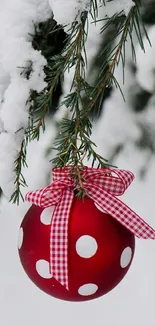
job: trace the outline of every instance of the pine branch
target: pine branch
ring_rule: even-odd
[[[24,202],[24,198],[21,189],[21,187],[23,187],[27,186],[27,184],[23,175],[22,171],[22,167],[28,167],[27,164],[26,160],[26,156],[27,140],[24,138],[21,145],[21,149],[15,162],[15,169],[16,177],[14,182],[15,186],[15,190],[10,199],[13,203],[15,203],[19,204],[20,200],[20,197]]]
[[[143,41],[142,34],[140,26],[141,18],[138,6],[136,4],[130,11],[126,18],[122,13],[117,14],[109,18],[104,19],[102,20],[106,22],[101,30],[101,32],[105,31],[109,26],[115,22],[116,26],[116,32],[112,39],[110,43],[114,41],[116,38],[120,37],[120,38],[116,46],[111,50],[111,44],[108,44],[101,54],[103,58],[104,56],[109,58],[106,63],[104,61],[99,75],[99,79],[91,93],[90,96],[92,99],[88,105],[86,116],[94,107],[97,102],[98,106],[98,110],[100,109],[100,105],[102,102],[102,97],[100,98],[100,102],[98,102],[99,97],[104,94],[106,87],[110,87],[114,84],[115,86],[119,87],[123,97],[123,93],[117,81],[114,76],[115,67],[121,60],[122,65],[123,75],[123,81],[124,79],[125,57],[125,47],[128,36],[131,42],[131,47],[133,58],[136,59],[135,50],[132,37],[133,30],[135,30],[140,46],[144,51],[144,46]],[[147,35],[144,25],[142,25],[145,35]],[[96,22],[101,21],[100,19]]]
[[[92,125],[91,124],[88,117],[85,119],[85,123],[83,123],[83,114],[84,108],[83,97],[81,93],[88,90],[89,86],[84,80],[85,72],[85,61],[82,55],[82,51],[85,46],[87,36],[84,29],[87,16],[85,13],[85,16],[81,17],[81,24],[77,28],[77,34],[74,43],[76,39],[76,51],[74,54],[77,61],[73,60],[73,62],[76,62],[75,67],[75,72],[72,85],[71,90],[74,89],[74,91],[66,97],[62,104],[69,108],[73,113],[71,121],[64,119],[62,125],[62,129],[55,144],[58,152],[57,157],[51,161],[57,166],[63,167],[69,164],[72,166],[71,173],[75,181],[75,189],[78,190],[78,196],[82,197],[86,194],[85,191],[81,174],[81,171],[84,167],[83,160],[86,155],[89,160],[93,156],[93,165],[97,159],[98,163],[98,167],[106,167],[106,160],[97,154],[93,148],[94,144],[90,139]],[[77,145],[79,141],[80,145]]]
[[[114,75],[115,68],[121,61],[124,78],[125,56],[125,46],[128,38],[131,42],[131,51],[135,59],[135,51],[132,37],[133,29],[136,33],[139,43],[144,51],[143,39],[141,29],[141,17],[139,11],[140,2],[137,0],[134,7],[132,7],[127,17],[122,12],[111,17],[105,17],[99,21],[103,21],[102,33],[111,26],[115,26],[115,33],[100,55],[106,58],[103,63],[95,86],[91,86],[86,80],[87,56],[85,46],[89,30],[88,19],[88,11],[82,12],[78,20],[72,23],[63,48],[60,54],[53,55],[48,58],[48,64],[46,68],[46,79],[47,85],[43,91],[39,94],[32,92],[28,100],[30,104],[29,119],[29,124],[24,137],[29,141],[40,138],[40,128],[45,129],[45,121],[54,92],[60,79],[63,80],[65,72],[71,69],[74,71],[70,92],[64,99],[60,106],[64,105],[72,115],[70,120],[66,118],[62,120],[61,128],[55,142],[56,157],[51,162],[58,167],[63,167],[67,165],[72,165],[71,172],[75,182],[75,188],[78,196],[82,197],[86,194],[84,189],[82,175],[81,171],[84,167],[83,159],[92,160],[92,167],[95,163],[98,167],[110,167],[107,160],[96,153],[95,149],[95,145],[91,140],[92,125],[89,118],[89,114],[92,109],[99,110],[105,90],[112,85],[116,87],[120,87]],[[16,182],[16,191],[11,198],[15,201],[17,200],[20,193],[20,185],[25,185],[25,181],[21,173],[21,166],[25,159],[25,142],[23,142],[19,155],[16,161],[16,171],[17,175]],[[99,23],[97,19],[99,8],[96,0],[91,0],[90,12],[95,24]],[[106,0],[100,2],[106,6]],[[142,31],[146,34],[144,26]],[[49,33],[55,33],[54,29]],[[115,46],[113,45],[116,40]]]

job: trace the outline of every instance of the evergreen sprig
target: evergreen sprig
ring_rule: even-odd
[[[39,139],[40,132],[40,128],[45,129],[45,120],[53,95],[53,93],[57,86],[60,79],[63,80],[65,72],[73,68],[74,72],[70,92],[64,99],[60,106],[64,105],[69,111],[71,115],[70,119],[66,118],[62,120],[61,128],[56,139],[54,148],[57,152],[56,157],[51,161],[56,167],[63,167],[67,165],[72,165],[71,173],[75,181],[75,189],[77,190],[78,196],[83,197],[85,193],[81,171],[84,166],[84,159],[92,159],[92,166],[97,165],[97,167],[109,167],[108,161],[99,155],[95,150],[96,145],[91,140],[92,125],[89,116],[92,109],[98,111],[101,105],[105,90],[112,85],[120,88],[118,83],[114,75],[115,68],[121,60],[123,73],[124,74],[126,42],[130,39],[133,57],[135,58],[135,51],[133,39],[133,31],[135,31],[140,45],[144,50],[143,39],[143,32],[147,35],[144,27],[142,23],[139,10],[140,4],[139,0],[135,1],[135,5],[131,9],[127,17],[121,12],[110,17],[104,17],[103,19],[97,20],[99,8],[96,0],[90,0],[90,12],[94,22],[102,21],[103,25],[101,29],[101,34],[111,26],[115,26],[115,32],[109,43],[108,42],[101,54],[103,61],[98,78],[95,86],[90,85],[86,79],[87,57],[85,46],[89,30],[88,17],[88,11],[83,11],[77,21],[72,23],[65,41],[64,47],[61,52],[48,58],[48,64],[46,68],[46,79],[47,85],[44,90],[39,94],[32,92],[29,97],[30,107],[29,125],[25,133],[26,138],[30,141],[36,138]],[[25,182],[21,176],[22,150],[16,162],[16,169],[18,177],[16,179],[16,193],[12,197],[14,200],[18,200],[18,192],[20,195],[20,186]],[[107,1],[100,1],[100,4],[105,6]],[[55,33],[55,29],[49,33]],[[140,27],[143,26],[143,31]]]
[[[21,148],[17,158],[15,162],[15,169],[16,177],[14,182],[15,186],[15,190],[10,199],[13,203],[15,203],[19,204],[20,199],[22,199],[24,202],[24,198],[21,190],[21,186],[22,187],[28,186],[27,185],[26,181],[22,172],[22,167],[28,167],[27,165],[26,156],[27,142],[27,138],[25,137],[22,142],[21,144]]]

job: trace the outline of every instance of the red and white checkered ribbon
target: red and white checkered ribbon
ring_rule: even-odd
[[[53,169],[53,183],[44,188],[36,191],[26,193],[26,200],[44,208],[52,206],[56,206],[53,213],[51,224],[50,247],[50,271],[53,277],[63,285],[68,291],[68,227],[70,212],[74,196],[74,181],[70,173],[70,167],[63,168],[57,168]],[[134,175],[129,171],[114,169],[103,168],[99,169],[85,167],[82,172],[83,184],[89,197],[105,211],[133,233],[137,237],[145,239],[155,239],[155,230],[151,227],[139,216],[124,203],[116,197],[122,195],[134,179]]]

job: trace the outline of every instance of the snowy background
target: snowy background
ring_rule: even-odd
[[[21,203],[19,207],[10,203],[3,197],[0,207],[0,325],[40,325],[50,323],[70,325],[95,325],[105,324],[107,325],[154,324],[155,274],[155,243],[152,241],[136,240],[136,252],[131,268],[122,282],[110,293],[94,301],[82,303],[70,303],[57,300],[45,294],[32,284],[24,273],[18,257],[17,244],[18,230],[23,217],[29,206],[29,203]],[[118,90],[114,90],[104,104],[104,108],[99,119],[94,124],[93,139],[98,146],[98,151],[106,158],[113,157],[113,163],[122,168],[132,170],[135,174],[136,178],[122,199],[146,220],[149,224],[155,228],[155,207],[154,203],[155,183],[155,157],[154,153],[155,141],[155,101],[154,97],[155,83],[155,64],[154,60],[155,42],[155,26],[147,24],[147,28],[152,44],[151,48],[145,40],[146,55],[136,45],[137,59],[136,73],[133,74],[131,55],[128,47],[126,60],[125,85],[122,85],[122,70],[120,66],[116,71],[116,76],[122,86],[123,91],[126,98],[125,104]],[[0,0],[0,126],[1,130],[0,139],[0,185],[7,197],[12,193],[12,186],[14,177],[12,165],[22,138],[22,132],[18,137],[14,135],[18,129],[27,126],[28,108],[25,104],[30,88],[39,91],[45,87],[44,80],[43,67],[46,63],[45,58],[37,51],[32,48],[30,35],[33,31],[33,22],[39,22],[50,17],[52,8],[55,14],[55,18],[59,23],[63,23],[62,10],[58,10],[65,0],[61,1],[47,0]],[[56,131],[54,121],[47,121],[47,127],[39,142],[34,142],[30,144],[28,152],[28,162],[29,168],[24,172],[29,188],[33,190],[46,185],[48,174],[51,168],[48,157],[45,153],[54,138]],[[87,47],[90,61],[94,57],[100,42],[98,35],[100,25],[95,26],[90,25],[90,34]],[[150,98],[144,108],[135,113],[133,101],[139,89],[150,94]],[[19,68],[26,66],[28,59],[33,61],[33,74],[28,81],[24,79]],[[132,1],[115,0],[117,10],[124,8],[127,13]],[[68,91],[71,78],[71,74],[65,76],[64,93]],[[143,140],[144,130],[147,131],[148,143],[144,146],[137,145]],[[70,3],[76,3],[76,0],[65,1],[65,10],[71,8]],[[74,18],[75,11],[71,10],[69,15],[70,21]],[[55,119],[60,119],[62,112],[58,112]],[[81,6],[88,5],[88,1],[83,1]],[[122,148],[118,152],[117,148]]]

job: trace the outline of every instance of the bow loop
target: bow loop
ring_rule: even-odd
[[[52,172],[52,176],[53,182],[58,181],[64,182],[65,181],[70,182],[70,184],[73,184],[73,179],[72,179],[70,171],[71,169],[68,165],[67,167],[61,168],[53,168]]]
[[[63,190],[68,188],[72,188],[72,183],[70,179],[65,178],[63,182],[63,180],[56,180],[51,184],[42,189],[34,191],[28,192],[25,197],[26,200],[33,203],[34,204],[45,208],[58,204],[61,198]]]
[[[91,169],[86,168],[86,171],[84,175],[86,179],[85,183],[87,188],[87,184],[91,185],[90,184],[98,186],[100,188],[104,189],[108,192],[115,196],[121,196],[125,191],[134,179],[134,174],[129,171],[113,169],[106,168],[104,169]]]

